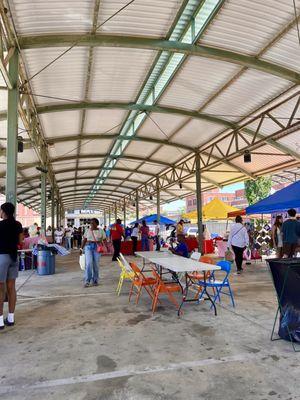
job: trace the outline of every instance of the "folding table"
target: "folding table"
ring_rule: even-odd
[[[189,284],[188,277],[188,273],[195,271],[204,273],[204,282],[206,282],[205,272],[218,270],[222,269],[219,266],[205,263],[175,255],[170,255],[169,257],[165,256],[161,257],[148,257],[147,260],[156,265],[165,269],[169,270],[172,274],[175,280],[180,284],[178,276],[179,273],[184,273],[185,275],[186,285],[183,291],[183,298],[182,302],[178,311],[178,315],[180,315],[180,311],[183,303],[188,302],[193,302],[199,300],[194,298],[190,299],[187,298],[188,294]],[[217,315],[216,305],[214,301],[210,295],[207,290],[206,284],[204,284],[204,293],[206,296],[203,300],[209,300],[214,308],[215,315]]]

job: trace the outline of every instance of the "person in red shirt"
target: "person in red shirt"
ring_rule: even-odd
[[[149,251],[149,228],[147,225],[145,220],[143,220],[142,223],[142,225],[140,229],[141,237],[141,241],[142,251]]]
[[[112,261],[116,261],[120,254],[122,235],[124,238],[124,230],[121,224],[122,221],[119,219],[117,219],[115,224],[112,225],[110,231],[111,240],[113,244],[114,252],[112,259]]]

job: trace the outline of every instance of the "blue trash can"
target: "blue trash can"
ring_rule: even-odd
[[[38,250],[37,259],[37,274],[40,275],[48,275],[55,274],[55,254],[49,249],[45,249],[43,250]]]

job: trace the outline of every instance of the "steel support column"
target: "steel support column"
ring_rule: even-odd
[[[106,210],[104,210],[103,215],[103,226],[107,226],[107,217]]]
[[[140,219],[139,218],[139,201],[138,190],[136,193],[135,205],[136,207],[136,220]]]
[[[156,184],[156,188],[157,204],[157,220],[159,226],[160,224],[160,191],[159,184],[159,180],[157,177]]]
[[[108,217],[109,227],[111,224],[111,210],[109,207]]]
[[[16,206],[17,198],[17,164],[18,142],[17,135],[18,137],[18,101],[19,97],[18,88],[19,55],[16,49],[9,62],[9,74],[13,88],[8,90],[7,123],[7,139],[6,162],[6,201],[10,202]]]
[[[197,208],[197,215],[198,237],[198,250],[201,254],[203,251],[203,233],[202,212],[202,204],[201,183],[201,164],[200,155],[198,152],[195,157],[196,177],[196,186]]]
[[[59,227],[60,225],[60,205],[58,200],[56,203],[56,227]]]
[[[52,239],[54,243],[54,239],[55,223],[55,192],[53,187],[52,186],[51,193],[51,221],[52,235]]]
[[[114,208],[114,212],[115,222],[118,217],[117,206],[116,202]]]
[[[124,198],[123,211],[123,218],[124,220],[123,219],[124,229],[126,226],[126,201]]]
[[[46,231],[46,198],[47,194],[46,193],[46,185],[47,177],[46,173],[42,172],[41,173],[41,206],[40,210],[41,218],[41,228],[43,233],[47,232]]]

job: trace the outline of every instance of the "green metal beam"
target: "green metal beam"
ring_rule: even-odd
[[[87,134],[85,133],[81,136],[79,135],[59,136],[47,139],[47,143],[54,144],[63,142],[72,141],[80,139],[83,143],[86,140],[113,140],[119,137],[119,134],[115,134],[111,135],[99,133],[89,133]],[[187,150],[191,152],[195,150],[193,147],[182,144],[171,142],[167,140],[151,138],[151,137],[127,136],[121,136],[125,140],[143,142],[170,146],[178,148]],[[26,142],[23,143],[26,144]]]
[[[197,119],[205,120],[210,122],[215,123],[232,128],[236,128],[235,124],[231,122],[206,113],[200,113],[196,111],[179,108],[153,105],[149,105],[133,103],[105,102],[79,102],[77,103],[62,103],[37,106],[37,112],[40,114],[55,112],[71,111],[78,110],[86,109],[90,110],[105,109],[112,109],[133,110],[141,112],[154,113],[172,114],[190,117]],[[3,112],[0,116],[3,116]]]
[[[9,64],[9,74],[11,79],[12,89],[9,89],[8,94],[8,104],[7,127],[7,142],[6,173],[6,201],[10,202],[16,206],[17,198],[17,165],[18,143],[17,139],[18,133],[18,106],[19,94],[18,85],[19,63],[19,52],[16,50],[10,59]]]
[[[19,37],[19,42],[22,49],[58,47],[69,47],[78,41],[78,46],[138,48],[160,51],[165,51],[196,56],[228,62],[249,68],[255,69],[266,73],[271,74],[295,83],[300,83],[300,74],[295,71],[289,69],[257,58],[255,56],[251,56],[219,48],[200,45],[194,45],[177,41],[164,40],[146,37],[121,36],[105,35],[63,35],[44,35],[23,37]]]

